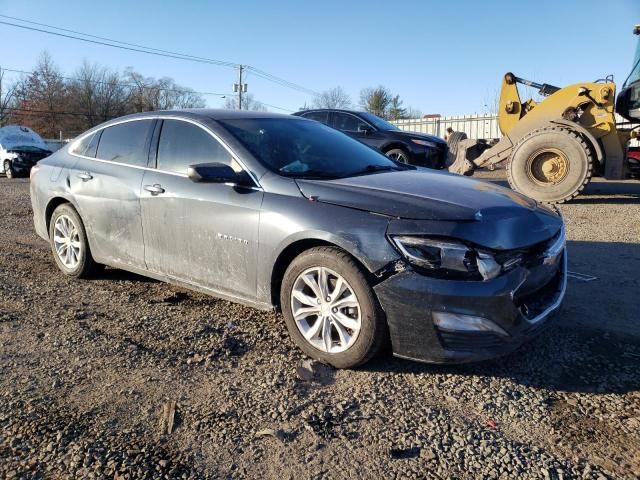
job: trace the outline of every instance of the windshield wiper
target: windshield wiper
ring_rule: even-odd
[[[389,171],[396,171],[403,170],[402,166],[396,165],[368,165],[360,170],[350,173],[346,176],[353,176],[364,175],[374,173]]]
[[[325,171],[317,170],[309,170],[297,172],[298,171],[289,171],[280,169],[281,175],[292,178],[307,179],[317,179],[326,180],[338,178],[335,175],[330,174]]]

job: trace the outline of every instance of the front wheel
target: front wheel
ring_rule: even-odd
[[[6,177],[10,179],[15,177],[15,172],[13,168],[12,162],[9,160],[5,160],[3,167]]]
[[[288,331],[296,344],[309,356],[339,368],[351,368],[363,364],[379,352],[386,341],[388,333],[383,313],[363,272],[354,259],[340,249],[332,247],[317,247],[304,252],[291,263],[284,275],[281,291],[281,305]]]
[[[406,151],[400,148],[396,148],[390,150],[385,153],[386,156],[400,163],[409,164],[409,156]]]

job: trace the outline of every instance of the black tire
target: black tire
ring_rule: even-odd
[[[578,133],[566,128],[551,126],[534,130],[520,140],[515,146],[506,166],[507,178],[511,188],[538,201],[546,203],[563,203],[577,196],[589,182],[593,173],[594,156],[589,144]],[[551,171],[546,174],[542,173],[541,166],[545,155],[550,156],[557,159],[556,171]]]
[[[54,211],[50,220],[49,233],[50,243],[54,259],[58,267],[65,275],[76,278],[86,278],[91,276],[98,272],[102,266],[96,263],[92,257],[83,222],[75,209],[71,204],[66,203],[57,207]],[[55,228],[57,220],[64,215],[71,220],[77,231],[77,236],[80,243],[81,247],[77,264],[71,268],[64,264],[56,251],[54,239]]]
[[[294,259],[285,272],[281,287],[280,302],[286,325],[290,335],[294,341],[308,356],[338,368],[353,368],[363,364],[375,356],[388,343],[388,331],[384,314],[372,289],[362,269],[353,258],[341,249],[333,247],[315,247],[304,252]],[[296,325],[292,312],[291,300],[294,283],[302,273],[313,267],[324,267],[332,270],[344,278],[353,291],[358,301],[360,307],[361,321],[360,331],[353,344],[344,351],[337,353],[331,353],[320,350],[306,340]]]
[[[386,156],[400,163],[407,164],[409,163],[409,155],[404,149],[400,148],[389,149],[385,154]]]
[[[455,131],[449,135],[447,139],[447,145],[449,150],[454,158],[456,157],[459,143],[463,140],[467,139],[467,136],[465,132]]]
[[[13,168],[12,163],[10,160],[5,160],[3,164],[3,169],[5,174],[7,178],[11,179],[16,177],[15,172]]]

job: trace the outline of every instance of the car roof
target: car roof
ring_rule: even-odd
[[[192,118],[197,117],[215,120],[247,119],[252,118],[292,118],[287,114],[283,114],[268,112],[222,109],[200,108],[191,108],[187,109],[159,110],[131,114],[119,117],[108,122],[117,122],[126,119],[157,117],[183,117]]]
[[[314,112],[324,112],[322,111],[330,112],[328,111],[335,112],[339,112],[355,114],[360,114],[369,113],[361,110],[353,110],[334,108],[311,108],[313,109],[302,110],[298,112],[294,113],[294,115],[299,115],[303,113]]]

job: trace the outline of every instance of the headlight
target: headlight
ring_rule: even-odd
[[[491,253],[478,251],[464,244],[453,241],[412,236],[391,236],[392,241],[406,260],[426,273],[439,278],[444,278],[466,280],[487,280],[497,277],[503,270],[501,264],[499,264]]]
[[[416,139],[411,139],[412,142],[419,145],[426,146],[432,148],[437,148],[437,146],[434,142],[426,141],[428,140]]]

